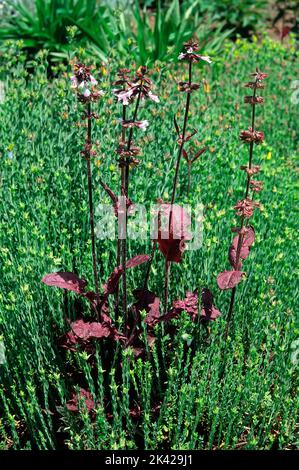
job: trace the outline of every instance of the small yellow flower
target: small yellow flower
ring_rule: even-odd
[[[208,82],[206,81],[204,81],[204,89],[205,93],[210,93],[210,86]]]
[[[269,160],[271,159],[272,153],[270,150],[267,155],[266,159]]]
[[[102,76],[106,76],[108,73],[108,71],[106,67],[102,64],[100,68],[100,72]]]

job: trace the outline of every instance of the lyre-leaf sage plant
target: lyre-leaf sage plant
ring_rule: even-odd
[[[188,64],[188,81],[179,81],[179,91],[186,93],[186,99],[184,111],[183,126],[181,130],[174,115],[174,124],[178,137],[178,149],[175,168],[175,172],[172,186],[171,199],[167,215],[168,219],[168,240],[158,237],[159,247],[165,258],[165,279],[164,302],[164,311],[167,313],[170,270],[171,262],[181,262],[181,256],[177,255],[173,257],[173,248],[174,242],[178,250],[182,253],[185,247],[184,240],[186,240],[186,227],[183,220],[186,219],[186,215],[180,207],[179,221],[177,227],[182,227],[181,236],[175,235],[174,221],[174,209],[181,159],[184,154],[184,149],[185,143],[189,141],[198,131],[187,132],[187,125],[188,121],[191,97],[192,92],[200,89],[200,84],[192,83],[192,64],[203,61],[211,64],[211,59],[207,56],[200,55],[198,52],[199,48],[198,44],[195,40],[191,39],[184,44],[184,49],[178,58],[181,61],[186,61]],[[161,247],[168,241],[168,246],[166,250]],[[162,211],[165,213],[165,206]]]
[[[224,336],[226,340],[228,335],[235,302],[236,291],[236,287],[242,279],[245,273],[242,269],[243,261],[248,257],[250,250],[255,238],[255,233],[253,228],[249,223],[250,218],[252,217],[255,209],[259,207],[259,203],[254,200],[254,194],[260,192],[263,187],[263,182],[252,179],[253,175],[258,174],[260,170],[259,166],[253,164],[253,153],[254,145],[262,143],[264,139],[264,133],[255,129],[256,105],[264,102],[263,98],[257,95],[257,90],[264,88],[263,80],[268,76],[257,69],[252,75],[253,80],[247,83],[245,87],[252,89],[254,93],[250,96],[245,96],[244,102],[251,106],[251,127],[247,130],[241,131],[240,136],[241,141],[249,144],[249,151],[248,164],[240,168],[247,174],[244,198],[237,203],[235,207],[236,213],[240,218],[240,226],[231,230],[237,234],[234,238],[229,250],[229,261],[233,269],[228,271],[221,272],[216,279],[220,290],[231,289],[231,296],[227,319],[226,327]]]

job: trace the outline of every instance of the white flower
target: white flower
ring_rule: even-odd
[[[83,95],[86,99],[87,98],[91,95],[91,91],[87,88],[86,88],[83,93]]]
[[[136,126],[144,131],[145,131],[149,124],[149,121],[148,120],[144,120],[142,121],[136,122]]]
[[[75,75],[71,77],[70,76],[71,84],[71,88],[77,88],[78,86],[78,82],[76,76]]]
[[[122,101],[123,106],[124,105],[128,105],[129,104],[129,100],[131,97],[133,93],[133,90],[131,89],[127,90],[121,91],[120,92],[116,90],[114,91],[113,91],[118,100],[118,101]]]
[[[212,63],[212,61],[209,56],[203,56],[199,55],[199,57],[200,59],[209,63]]]
[[[98,84],[98,82],[91,74],[90,77],[90,82],[92,86],[94,86]]]
[[[79,83],[77,77],[74,75],[70,77],[71,83],[71,88],[78,89],[83,89],[86,91],[90,85],[93,86],[97,85],[98,83],[96,79],[91,75],[90,76],[90,80],[83,81]]]
[[[159,99],[158,96],[154,95],[150,90],[148,93],[148,97],[153,101],[157,103],[159,103]]]

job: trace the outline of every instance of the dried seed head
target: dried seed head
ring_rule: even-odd
[[[255,174],[259,173],[260,169],[260,166],[252,166],[250,169],[249,167],[245,165],[244,167],[244,165],[239,168],[244,171],[250,176],[254,175]]]
[[[260,104],[264,102],[264,101],[263,97],[259,96],[245,96],[244,101],[247,104],[255,105],[256,104]]]
[[[197,52],[199,49],[198,43],[195,40],[191,39],[183,45],[183,52],[180,53],[178,57],[179,60],[182,60],[190,62],[197,62],[201,60],[210,63],[212,62],[210,58],[210,57],[197,54]]]
[[[264,133],[260,131],[252,130],[251,126],[248,130],[241,131],[240,136],[239,136],[241,140],[247,143],[253,142],[257,144],[259,144],[263,142],[264,140]]]
[[[246,218],[250,218],[253,214],[255,208],[259,206],[260,205],[256,202],[248,198],[239,201],[238,202],[234,208],[236,210],[236,214],[239,216],[245,217]]]
[[[259,193],[258,192],[262,191],[264,182],[262,181],[251,180],[250,182],[250,186],[253,192]]]

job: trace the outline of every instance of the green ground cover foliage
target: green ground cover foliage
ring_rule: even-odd
[[[298,370],[292,349],[298,336],[295,313],[298,302],[296,260],[298,217],[295,208],[298,197],[298,143],[296,136],[298,105],[292,97],[298,56],[292,44],[287,48],[264,37],[261,43],[239,40],[234,44],[227,41],[220,56],[214,57],[212,67],[197,68],[198,80],[205,78],[208,85],[192,96],[189,125],[199,131],[196,139],[209,147],[193,168],[190,197],[186,196],[187,168],[183,160],[176,202],[192,205],[203,204],[204,222],[203,244],[199,250],[186,252],[182,264],[173,266],[170,290],[171,299],[182,298],[187,290],[209,286],[215,295],[215,302],[223,315],[207,328],[191,322],[187,314],[172,322],[179,327],[174,339],[157,326],[158,339],[147,360],[134,360],[130,351],[117,348],[115,355],[123,364],[121,377],[117,376],[115,363],[107,370],[103,370],[99,353],[91,360],[85,352],[64,352],[57,345],[57,338],[67,330],[66,317],[74,318],[76,308],[89,309],[70,294],[66,313],[62,291],[48,288],[39,282],[43,275],[54,270],[75,271],[92,283],[85,164],[80,152],[84,130],[75,98],[70,89],[68,77],[62,71],[50,82],[46,77],[46,54],[40,52],[33,75],[27,75],[22,60],[22,52],[10,51],[9,73],[2,73],[6,96],[0,106],[0,332],[5,348],[6,362],[0,366],[0,440],[2,448],[25,448],[116,449],[144,447],[148,449],[247,449],[294,448],[296,444],[296,417],[298,413],[297,374]],[[266,102],[257,109],[257,128],[265,132],[265,142],[255,149],[255,164],[261,164],[265,190],[261,194],[262,209],[253,216],[256,240],[246,264],[247,279],[238,287],[235,311],[226,350],[221,340],[229,301],[229,292],[219,290],[216,283],[217,274],[228,267],[227,253],[231,238],[231,228],[236,222],[233,206],[243,195],[244,175],[238,167],[247,162],[248,148],[238,140],[239,131],[250,126],[250,109],[242,103],[247,90],[242,87],[257,65],[269,75],[263,95]],[[136,138],[143,150],[140,166],[132,171],[130,196],[133,201],[150,206],[159,197],[169,200],[174,170],[176,139],[173,123],[174,111],[183,109],[183,96],[178,92],[175,81],[184,75],[183,66],[155,64],[151,74],[161,103],[146,105],[142,110],[142,117],[150,120],[150,127]],[[110,93],[118,63],[114,56],[106,66],[98,69],[98,76],[107,95],[96,106],[99,118],[94,125],[94,134],[98,144],[98,155],[94,161],[95,203],[110,202],[97,182],[100,175],[116,192],[119,184],[119,172],[114,149],[117,144],[119,109]],[[77,385],[89,390],[98,404],[92,417],[83,407],[79,415],[68,411],[64,405]],[[116,262],[115,241],[97,240],[100,277],[103,284]],[[161,295],[163,286],[163,259],[158,252],[150,279],[150,288]],[[129,254],[150,253],[150,241],[129,240]],[[130,292],[140,284],[145,271],[143,266],[127,273]],[[131,393],[141,407],[141,417],[137,420],[129,414]],[[129,56],[122,61],[130,66]]]

